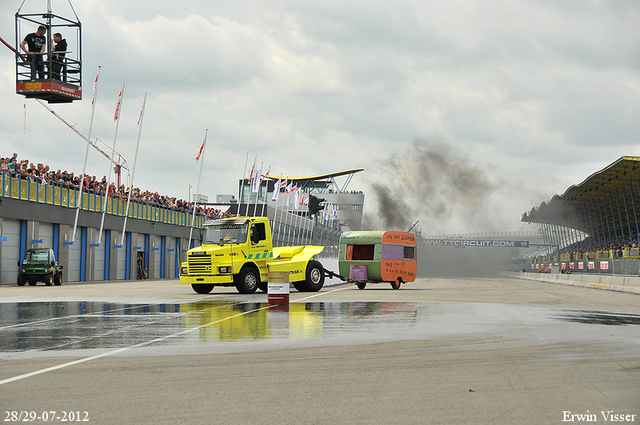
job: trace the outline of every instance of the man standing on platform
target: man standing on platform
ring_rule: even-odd
[[[40,25],[35,33],[31,33],[27,35],[20,45],[23,51],[29,54],[29,60],[31,64],[31,79],[36,80],[36,70],[38,73],[38,77],[41,79],[47,78],[44,72],[43,53],[45,52],[46,46],[46,39],[44,36],[47,30],[45,26]]]
[[[53,42],[56,44],[51,48],[54,52],[52,55],[52,78],[58,80],[62,80],[60,73],[63,66],[64,59],[67,48],[67,43],[65,39],[63,39],[60,33],[55,33],[53,36]]]

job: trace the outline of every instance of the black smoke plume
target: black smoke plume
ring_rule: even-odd
[[[479,166],[459,149],[441,137],[434,136],[414,140],[412,146],[387,158],[377,158],[380,169],[375,175],[385,178],[371,183],[372,193],[377,214],[365,217],[363,228],[407,231],[416,220],[420,220],[420,227],[425,228],[438,229],[452,221],[475,227],[492,226],[484,209],[488,196],[492,193],[494,186]]]

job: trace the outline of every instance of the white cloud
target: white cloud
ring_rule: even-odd
[[[65,116],[88,128],[91,81],[102,64],[94,134],[108,142],[113,136],[113,107],[123,80],[127,86],[117,149],[132,163],[137,131],[136,123],[144,92],[148,97],[136,181],[141,187],[184,198],[198,176],[195,158],[206,128],[209,132],[202,191],[212,197],[217,193],[235,193],[247,154],[272,166],[272,173],[308,175],[355,168],[366,168],[352,180],[352,189],[366,189],[379,170],[378,160],[406,150],[416,138],[442,137],[472,161],[497,188],[489,201],[501,206],[517,226],[520,214],[624,155],[638,154],[640,127],[640,50],[639,7],[635,2],[495,1],[481,2],[443,1],[265,2],[245,1],[212,5],[191,0],[172,3],[87,0],[75,6],[84,29],[84,100],[70,105],[53,106]],[[0,96],[4,111],[0,119],[0,143],[6,155],[14,151],[57,167],[80,171],[84,153],[82,140],[33,101],[28,101],[27,131],[24,135],[23,98],[15,94],[13,55],[6,49],[0,53]],[[0,28],[12,29],[15,10],[3,1],[0,12]],[[90,156],[88,170],[103,175],[108,168],[98,156]],[[4,31],[1,36],[11,39],[12,31]]]

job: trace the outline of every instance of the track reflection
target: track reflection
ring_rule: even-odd
[[[157,345],[210,344],[228,341],[279,339],[329,338],[349,339],[355,335],[397,332],[414,325],[418,316],[418,303],[396,302],[380,302],[292,303],[284,306],[261,303],[247,303],[223,300],[175,304],[134,304],[79,302],[0,303],[0,352],[6,352],[122,348],[158,339]]]

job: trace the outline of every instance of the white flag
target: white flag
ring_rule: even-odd
[[[261,166],[256,173],[252,182],[252,192],[258,193],[260,185],[261,181],[261,172],[262,166]]]
[[[277,201],[279,194],[280,190],[281,178],[279,178],[274,186],[274,188],[272,198],[273,201]]]

